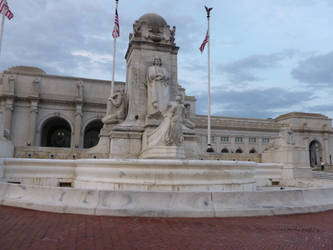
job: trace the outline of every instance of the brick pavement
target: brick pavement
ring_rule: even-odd
[[[0,249],[41,249],[45,250],[50,249],[120,249],[184,249],[188,250],[205,249],[333,249],[333,211],[314,214],[264,217],[230,218],[155,218],[121,217],[91,216],[49,213],[2,206],[0,206]]]

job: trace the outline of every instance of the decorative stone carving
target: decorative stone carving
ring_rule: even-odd
[[[286,144],[295,145],[295,140],[293,131],[290,128],[286,127],[284,128],[282,128],[280,132],[280,136],[284,139],[284,141]]]
[[[105,124],[115,124],[120,122],[124,120],[126,116],[126,99],[123,90],[117,90],[108,100],[107,105],[107,109],[106,116],[101,121]]]
[[[142,16],[141,18],[134,23],[133,28],[134,33],[129,36],[130,42],[131,40],[148,41],[156,43],[169,44],[174,45],[176,28],[175,27],[171,30],[169,25],[165,21],[162,17],[156,14],[151,13]]]
[[[14,89],[15,91],[15,86],[16,78],[12,75],[9,76],[7,81],[5,80],[3,80],[3,84],[2,89],[3,95],[10,97],[14,96],[15,94]]]
[[[164,114],[164,118],[160,125],[148,135],[148,147],[157,146],[181,146],[184,140],[183,135],[182,126],[184,107],[181,103],[181,98],[177,97],[175,102],[170,102],[165,113]]]
[[[295,140],[293,131],[288,127],[282,127],[279,133],[279,138],[275,139],[268,145],[268,149],[277,149],[281,147],[282,146],[295,145]]]
[[[190,116],[191,111],[190,108],[190,104],[184,104],[184,108],[183,123],[185,127],[191,130],[193,130],[195,127],[195,125],[193,121],[191,121]]]
[[[83,101],[84,93],[84,86],[82,81],[79,81],[77,84],[77,101]]]
[[[4,129],[3,132],[3,138],[6,138],[4,139],[10,140],[10,133],[8,129]]]
[[[35,97],[39,97],[40,91],[40,80],[38,79],[34,79],[32,83],[32,96]]]
[[[170,97],[170,91],[168,81],[169,78],[166,69],[162,65],[162,60],[158,57],[154,57],[153,61],[153,65],[148,68],[147,79],[147,111],[148,117],[157,116],[162,115],[165,111],[168,105]]]

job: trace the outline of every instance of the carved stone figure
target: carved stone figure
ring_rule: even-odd
[[[84,86],[82,81],[79,81],[77,84],[77,99],[82,100],[83,100],[83,96]]]
[[[170,33],[170,41],[173,45],[174,44],[175,38],[176,27],[174,25],[173,28]]]
[[[10,133],[8,129],[4,129],[3,132],[3,138],[6,138],[4,139],[10,140]]]
[[[184,107],[181,103],[181,99],[177,97],[175,102],[170,102],[165,113],[164,114],[164,118],[160,125],[149,135],[148,140],[148,146],[181,146],[184,140],[183,135],[182,126]]]
[[[33,96],[37,96],[38,97],[40,93],[40,81],[39,79],[35,79],[32,83],[32,94]]]
[[[283,137],[284,143],[291,145],[294,145],[295,143],[294,134],[292,130],[288,127],[283,127],[285,128],[282,128],[279,134],[279,135],[282,139]]]
[[[155,115],[158,113],[163,114],[165,111],[169,102],[170,96],[170,88],[168,82],[168,78],[169,80],[168,74],[166,70],[162,65],[162,60],[158,57],[154,57],[153,61],[153,65],[148,68],[147,81],[147,111],[148,117]]]
[[[191,129],[191,130],[194,129],[195,125],[194,122],[191,121],[190,116],[190,104],[184,104],[184,108],[183,123],[185,127]]]
[[[281,147],[282,146],[295,145],[295,140],[293,131],[288,127],[282,127],[279,133],[279,138],[275,139],[271,142],[269,144],[267,148],[268,149],[277,149]]]
[[[124,92],[121,90],[117,90],[108,100],[107,105],[107,109],[106,116],[101,121],[105,124],[114,124],[124,120],[126,116],[126,100]]]

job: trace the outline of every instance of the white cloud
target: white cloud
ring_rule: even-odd
[[[70,53],[74,56],[79,56],[87,58],[91,61],[93,62],[102,63],[108,63],[112,62],[113,58],[114,57],[110,54],[97,54],[92,52],[86,51],[74,51]]]

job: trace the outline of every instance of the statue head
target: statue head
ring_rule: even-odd
[[[153,59],[153,65],[161,66],[162,65],[162,61],[159,57],[155,56]]]
[[[176,101],[178,104],[182,104],[183,102],[183,100],[181,99],[183,99],[181,95],[177,95],[176,97]]]
[[[119,98],[123,98],[124,94],[124,90],[122,89],[118,89],[120,90],[116,90],[113,95],[112,98],[115,99]]]

